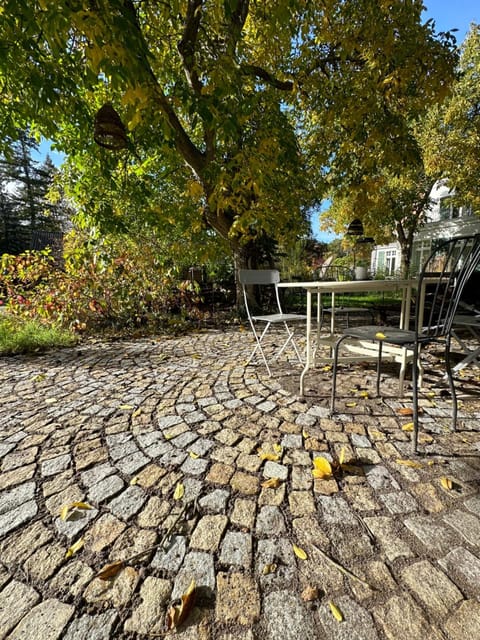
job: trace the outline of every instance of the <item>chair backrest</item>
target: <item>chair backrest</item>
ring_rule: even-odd
[[[415,328],[419,336],[427,338],[443,337],[450,333],[463,290],[472,274],[480,263],[480,234],[469,236],[462,236],[438,243],[423,266],[419,277]],[[423,305],[419,302],[422,295],[425,296]]]
[[[238,273],[239,281],[242,286],[244,298],[245,308],[249,317],[251,316],[248,295],[247,287],[253,285],[267,286],[269,285],[273,286],[275,293],[275,301],[277,306],[278,312],[282,313],[282,312],[277,285],[280,281],[280,275],[279,271],[274,269],[254,270],[248,270],[240,269]]]

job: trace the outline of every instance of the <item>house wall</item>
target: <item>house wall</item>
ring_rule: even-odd
[[[412,258],[412,265],[422,265],[430,253],[433,240],[441,240],[463,235],[469,235],[480,232],[480,217],[471,213],[467,207],[456,207],[451,201],[452,192],[442,182],[438,182],[431,191],[431,210],[426,223],[416,234],[413,245]],[[373,251],[371,258],[371,272],[387,276],[397,276],[401,261],[401,250],[398,242],[393,242],[387,245],[377,245]],[[396,267],[394,271],[388,269],[388,264],[392,262],[393,253]]]

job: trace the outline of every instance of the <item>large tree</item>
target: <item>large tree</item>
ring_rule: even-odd
[[[480,168],[480,25],[472,24],[461,49],[461,55],[452,92],[446,101],[441,105],[432,106],[428,118],[428,126],[423,129],[423,134],[420,139],[424,148],[427,169],[433,174],[439,174],[455,192],[456,197],[460,203],[470,205],[476,213],[480,213],[480,182],[479,178]]]
[[[381,163],[399,166],[409,161],[409,149],[404,147],[404,111],[440,98],[448,84],[453,57],[451,40],[435,34],[433,23],[421,24],[421,0],[191,0],[4,0],[0,25],[0,68],[2,88],[0,128],[5,132],[27,124],[59,143],[72,159],[69,171],[85,212],[100,219],[125,221],[125,212],[113,207],[104,194],[122,189],[139,216],[182,218],[184,224],[207,225],[228,241],[239,265],[268,251],[270,239],[293,235],[301,230],[305,209],[324,196],[326,175],[338,183],[353,181]],[[91,145],[91,132],[96,111],[107,102],[113,104],[128,130],[117,121],[113,146],[127,146],[111,158]]]

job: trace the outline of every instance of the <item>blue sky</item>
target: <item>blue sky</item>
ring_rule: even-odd
[[[467,33],[472,22],[480,24],[480,0],[424,0],[424,4],[426,8],[423,14],[424,22],[431,18],[435,21],[435,28],[436,32],[458,29],[455,33],[459,46],[462,43]],[[319,240],[327,242],[335,238],[334,234],[329,234],[319,231],[318,226],[318,215],[314,213],[314,219],[312,219],[312,228],[314,236]]]

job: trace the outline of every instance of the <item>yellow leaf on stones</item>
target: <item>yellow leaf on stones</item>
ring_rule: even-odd
[[[304,429],[302,432],[302,435],[304,439],[308,439],[310,436]]]
[[[115,577],[125,566],[125,561],[115,561],[115,562],[105,565],[102,570],[95,576],[102,580],[109,580]]]
[[[414,429],[414,423],[412,422],[408,423],[407,423],[402,426],[402,431],[408,432],[412,432]]]
[[[346,407],[351,408],[355,407],[357,406],[357,402],[349,402],[345,404]]]
[[[445,489],[450,491],[453,487],[453,483],[451,479],[447,477],[443,476],[445,477],[441,477],[440,480],[441,486]]]
[[[60,512],[60,516],[61,520],[67,520],[68,516],[72,509],[77,509],[88,510],[93,508],[91,505],[85,502],[72,502],[62,507]]]
[[[277,564],[273,563],[272,563],[264,566],[262,572],[263,575],[267,575],[273,573],[277,570]]]
[[[314,478],[325,479],[329,479],[333,476],[333,471],[330,462],[326,459],[320,456],[313,460],[314,469],[312,470],[312,474]]]
[[[134,406],[132,405],[127,404],[123,404],[118,407],[122,410],[127,410],[134,409]]]
[[[173,435],[169,433],[165,433],[164,436],[165,439],[168,440],[174,437],[173,436]]]
[[[167,631],[178,628],[186,619],[191,611],[194,605],[196,594],[195,580],[194,582],[193,578],[186,592],[182,595],[180,604],[176,605],[171,605],[167,611],[166,618],[166,625]]]
[[[308,556],[307,555],[305,551],[301,548],[294,544],[292,545],[295,554],[298,558],[302,560],[306,560]]]
[[[423,468],[422,464],[418,462],[406,459],[398,459],[397,458],[396,463],[401,465],[406,466],[413,468],[417,468],[418,469]]]
[[[200,355],[198,354],[192,354],[191,358],[192,357],[194,359],[200,359]]]
[[[173,497],[176,500],[180,500],[184,495],[184,486],[182,483],[178,483],[176,486]]]
[[[331,601],[328,602],[329,606],[332,613],[332,614],[338,622],[342,622],[344,618],[342,613],[338,607]]]
[[[196,459],[199,458],[199,454],[196,453],[192,451],[189,451],[189,455],[192,459]]]
[[[262,460],[277,461],[281,458],[280,457],[279,455],[271,452],[267,452],[259,451],[258,454],[261,459]]]
[[[65,558],[69,558],[76,554],[79,550],[83,548],[84,544],[84,538],[81,538],[75,542],[67,551],[65,555]]]
[[[132,417],[137,417],[142,413],[142,409],[140,408],[139,408],[132,413]]]
[[[345,447],[342,447],[339,458],[339,464],[341,465],[344,463],[345,459],[346,451]]]
[[[275,477],[267,480],[263,482],[261,486],[265,488],[277,488],[281,485],[281,481],[279,478]]]
[[[281,445],[276,443],[273,446],[274,451],[276,451],[278,453],[282,453],[283,449]]]
[[[382,340],[386,339],[386,335],[385,334],[381,332],[377,332],[375,335],[375,338],[378,340]]]
[[[321,368],[321,371],[325,372],[329,372],[332,368],[332,366],[330,365],[325,365],[325,366]]]
[[[359,393],[359,397],[367,399],[368,397],[369,399],[369,392],[367,391],[360,391]]]
[[[132,485],[136,485],[138,483],[139,477],[137,476],[133,476],[135,477],[132,477],[129,484]]]

